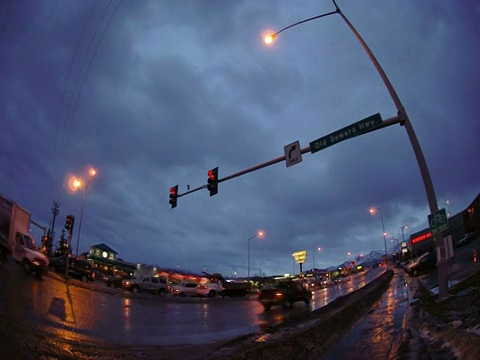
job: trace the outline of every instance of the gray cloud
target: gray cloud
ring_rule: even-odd
[[[113,2],[99,1],[87,23],[94,1],[11,3],[2,6],[0,52],[4,61],[0,70],[0,165],[3,169],[0,190],[30,210],[35,219],[48,225],[53,200],[61,203],[57,234],[66,214],[80,215],[82,193],[69,194],[62,185],[68,173],[85,177],[89,164],[100,170],[89,188],[83,220],[80,251],[95,243],[109,243],[126,260],[201,271],[204,267],[227,274],[246,275],[248,238],[261,228],[267,236],[251,240],[252,272],[280,273],[292,271],[292,251],[322,249],[316,258],[316,266],[333,266],[343,261],[347,252],[357,253],[384,249],[380,218],[368,215],[369,206],[381,206],[387,231],[399,239],[403,223],[410,225],[405,236],[426,227],[428,208],[421,176],[405,129],[397,125],[349,140],[315,154],[304,154],[302,163],[286,169],[283,162],[219,184],[219,194],[211,199],[205,189],[180,198],[176,210],[168,206],[168,189],[177,183],[181,193],[206,183],[208,169],[218,166],[221,178],[283,155],[284,146],[298,139],[303,147],[315,139],[378,112],[386,119],[396,114],[395,107],[372,64],[339,16],[325,18],[282,33],[272,47],[263,46],[260,35],[267,29],[278,29],[299,20],[332,10],[331,4],[305,1],[300,7],[286,0],[256,3],[249,1],[177,1]],[[471,4],[458,5],[451,2],[363,2],[339,4],[368,43],[388,75],[409,114],[428,163],[440,206],[449,198],[453,211],[461,211],[478,193],[478,108],[474,97],[478,92],[478,15]],[[84,37],[78,40],[86,22]]]

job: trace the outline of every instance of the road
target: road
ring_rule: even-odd
[[[260,334],[264,328],[294,319],[299,315],[321,308],[340,296],[353,292],[381,274],[385,269],[378,268],[348,282],[329,288],[315,291],[310,306],[306,307],[303,303],[296,303],[292,309],[275,308],[266,313],[257,301],[245,299],[219,298],[205,299],[162,297],[145,294],[134,294],[108,288],[101,282],[85,285],[79,283],[67,285],[59,275],[47,276],[42,281],[26,274],[19,265],[11,262],[0,261],[0,319],[5,324],[18,324],[38,330],[48,338],[48,334],[83,347],[88,343],[120,344],[124,346],[150,346],[199,345],[249,334]],[[362,335],[368,338],[356,343],[355,347],[370,341],[372,349],[378,344],[378,354],[385,350],[376,340],[379,333],[394,339],[402,329],[397,320],[401,318],[405,303],[406,290],[402,287],[400,277],[395,277],[398,282],[396,294],[387,293],[380,304],[351,337],[352,341]],[[472,273],[471,266],[480,264],[472,260],[472,248],[479,248],[480,238],[459,250],[451,264],[453,274]],[[434,293],[437,285],[436,271],[418,278]],[[348,351],[346,346],[338,345],[337,351]],[[379,321],[386,315],[393,321],[389,322]],[[455,276],[458,280],[463,276]]]
[[[78,341],[101,341],[109,343],[135,346],[197,344],[226,339],[261,331],[262,327],[280,323],[299,312],[311,311],[327,304],[339,296],[352,292],[381,274],[385,269],[376,269],[348,282],[329,288],[317,290],[313,295],[312,302],[308,308],[302,303],[295,304],[289,312],[281,308],[274,308],[266,314],[259,302],[252,300],[228,298],[216,298],[210,299],[162,297],[146,294],[135,294],[125,293],[120,289],[112,290],[100,282],[87,288],[65,284],[60,278],[47,276],[40,280],[25,274],[17,264],[1,262],[0,267],[0,316],[13,321],[38,328],[62,337]]]

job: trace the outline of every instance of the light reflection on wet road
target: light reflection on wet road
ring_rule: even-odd
[[[13,320],[47,330],[66,339],[81,340],[101,340],[111,343],[127,345],[163,345],[198,344],[227,339],[260,331],[263,326],[281,323],[292,314],[320,308],[340,296],[351,292],[380,275],[385,269],[378,269],[351,281],[329,288],[315,291],[311,304],[307,309],[303,303],[297,303],[288,311],[279,307],[265,313],[260,303],[252,300],[224,298],[200,299],[161,297],[150,295],[123,297],[120,289],[115,295],[69,285],[48,276],[39,281],[25,274],[16,264],[0,263],[0,315]],[[103,283],[96,285],[103,287]]]
[[[404,316],[408,309],[411,295],[403,271],[395,270],[395,274],[390,284],[388,291],[382,295],[381,299],[374,305],[370,313],[358,322],[352,330],[343,336],[339,343],[338,343],[321,356],[321,360],[352,359],[395,359],[398,352],[398,348],[402,341],[402,337],[404,322]]]

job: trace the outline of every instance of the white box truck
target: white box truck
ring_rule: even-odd
[[[48,271],[49,260],[38,248],[33,237],[29,232],[30,218],[30,213],[17,204],[0,194],[0,252],[5,255],[10,255],[16,261],[22,265],[28,273],[34,273],[40,276]]]

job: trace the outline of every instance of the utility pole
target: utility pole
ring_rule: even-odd
[[[55,228],[55,221],[56,217],[59,213],[59,208],[60,204],[56,203],[58,202],[53,201],[53,206],[51,210],[52,210],[53,217],[52,221],[51,238],[51,244],[55,243],[54,242]],[[49,249],[49,254],[51,251],[51,249]]]

